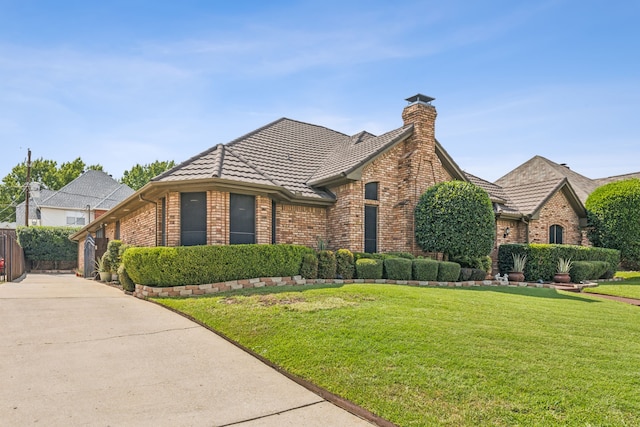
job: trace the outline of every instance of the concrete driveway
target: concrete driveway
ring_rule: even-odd
[[[0,284],[0,424],[13,426],[32,425],[169,426],[371,426],[367,422],[326,401],[204,328],[161,307],[126,295],[120,290],[70,275],[30,275],[20,283]]]

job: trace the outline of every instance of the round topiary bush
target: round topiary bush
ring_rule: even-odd
[[[621,262],[624,268],[635,270],[640,269],[640,179],[634,178],[610,183],[596,189],[587,199],[585,205],[587,212],[590,227],[588,233],[589,240],[596,246],[621,250]]]
[[[492,203],[486,191],[473,184],[460,181],[451,181],[437,184],[426,190],[420,198],[415,210],[415,229],[417,243],[425,252],[440,252],[452,257],[468,257],[475,258],[487,256],[492,250],[495,238],[495,220]]]

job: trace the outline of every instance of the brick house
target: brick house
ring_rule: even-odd
[[[189,159],[157,177],[134,194],[72,236],[82,246],[88,234],[111,239],[121,239],[126,243],[141,246],[254,243],[289,243],[315,247],[321,239],[330,248],[348,248],[354,251],[384,252],[389,251],[420,252],[415,242],[413,212],[418,198],[430,186],[446,180],[467,180],[465,175],[435,138],[436,108],[430,103],[434,99],[419,94],[410,98],[402,113],[403,125],[380,136],[364,132],[348,135],[323,127],[282,118],[224,145],[220,144]],[[83,265],[83,250],[79,249],[79,265]]]
[[[119,239],[129,244],[141,246],[217,245],[247,243],[287,243],[317,247],[319,241],[325,242],[328,248],[370,252],[406,251],[418,254],[422,252],[415,242],[414,223],[414,208],[421,194],[433,184],[451,180],[461,180],[475,183],[487,191],[494,205],[497,225],[496,248],[503,243],[526,242],[583,244],[585,219],[584,201],[594,185],[591,180],[543,158],[536,157],[493,183],[463,172],[435,138],[436,108],[431,104],[432,98],[419,94],[407,99],[408,104],[402,112],[403,126],[378,136],[364,131],[354,135],[348,135],[323,127],[282,118],[224,145],[220,144],[189,159],[155,178],[141,189],[73,235],[72,239],[79,241],[79,265],[83,265],[83,243],[89,234],[98,238]]]

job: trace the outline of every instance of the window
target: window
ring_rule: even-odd
[[[377,206],[372,206],[366,205],[364,213],[364,252],[369,253],[373,253],[377,252],[377,216],[378,210]]]
[[[83,212],[75,211],[67,211],[66,214],[66,224],[70,226],[84,226],[85,224],[85,218]]]
[[[121,234],[120,225],[121,225],[119,220],[117,220],[115,224],[115,234],[114,239],[119,240],[120,240],[120,232]]]
[[[365,184],[365,199],[368,200],[378,200],[378,182],[372,182]]]
[[[230,194],[230,206],[229,210],[230,220],[230,229],[229,244],[250,244],[255,243],[255,197],[250,195]]]
[[[563,227],[559,225],[553,225],[550,227],[549,236],[549,243],[554,244],[563,244]]]
[[[191,193],[181,193],[181,209],[180,213],[181,231],[181,245],[185,246],[206,245],[207,241],[206,225],[207,221],[206,192],[193,192]]]

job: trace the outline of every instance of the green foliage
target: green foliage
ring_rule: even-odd
[[[424,251],[445,253],[452,257],[479,257],[488,255],[492,250],[495,238],[495,219],[492,204],[488,195],[484,190],[473,184],[460,181],[451,181],[434,185],[423,193],[416,207],[415,214],[415,226],[417,243]]]
[[[107,257],[111,272],[116,273],[121,263],[121,256],[120,251],[122,244],[123,244],[121,240],[112,240],[108,242],[107,249],[105,253]]]
[[[490,273],[492,268],[492,261],[490,256],[476,257],[460,256],[462,257],[450,257],[449,261],[457,263],[461,265],[461,268],[466,268],[479,269],[483,270],[487,273]]]
[[[383,260],[384,266],[385,277],[389,279],[396,280],[407,280],[407,281],[412,279],[412,260],[410,259],[399,257],[391,258]]]
[[[34,261],[76,261],[78,254],[78,243],[69,240],[69,236],[80,229],[77,227],[61,227],[39,226],[31,226],[29,227],[17,227],[17,233],[18,241],[24,250],[26,260]]]
[[[152,163],[143,165],[137,164],[130,169],[124,172],[121,181],[121,183],[128,185],[132,189],[137,191],[150,181],[156,176],[174,167],[176,163],[172,160],[170,161],[155,161]]]
[[[361,258],[356,261],[355,265],[356,271],[356,275],[358,279],[370,279],[372,280],[381,279],[383,275],[383,260],[370,258]]]
[[[545,244],[504,244],[499,247],[498,256],[498,267],[501,274],[509,272],[512,267],[512,254],[523,254],[528,257],[524,271],[526,281],[535,282],[539,280],[548,281],[552,280],[557,268],[559,258],[570,259],[574,261],[607,261],[607,274],[612,275],[616,270],[620,260],[620,252],[613,249],[598,248],[582,246]]]
[[[336,257],[334,252],[329,250],[322,250],[318,252],[318,278],[325,279],[334,279],[336,276],[336,272],[337,266]]]
[[[339,249],[336,253],[336,259],[337,267],[336,269],[337,277],[344,279],[353,279],[355,270],[354,260],[354,256],[350,250],[346,249]]]
[[[453,282],[457,281],[460,275],[460,270],[461,268],[459,264],[452,262],[439,261],[438,276],[437,280],[441,282]]]
[[[304,246],[280,244],[272,245],[246,244],[248,245],[212,246],[167,247],[157,247],[147,248],[133,247],[126,250],[123,255],[123,262],[127,272],[134,283],[153,286],[174,286],[213,283],[248,278],[294,276],[299,274],[304,254],[313,252],[313,249]]]
[[[386,252],[381,254],[381,255],[391,257],[398,257],[412,260],[416,258],[415,257],[414,255],[408,252]]]
[[[514,272],[524,272],[524,270],[526,265],[527,255],[525,254],[512,253],[513,267],[512,265],[511,271]]]
[[[593,278],[594,268],[592,262],[586,261],[577,261],[572,263],[570,270],[570,275],[572,283],[580,283]]]
[[[303,255],[301,269],[300,274],[303,278],[310,279],[316,279],[318,276],[318,258],[316,252],[308,252]]]
[[[486,271],[482,269],[470,268],[464,267],[460,269],[460,273],[458,281],[481,281],[485,279],[487,275]]]
[[[636,178],[617,182],[613,182],[598,188],[587,198],[585,205],[590,226],[588,233],[589,240],[596,246],[620,250],[622,265],[626,268],[632,270],[640,270],[640,179]]]
[[[431,259],[414,259],[412,263],[412,268],[413,276],[414,280],[423,281],[436,281],[438,277],[438,272],[439,262]]]
[[[97,271],[100,272],[111,272],[112,270],[111,258],[110,257],[109,252],[105,252],[96,263]]]
[[[563,258],[559,258],[557,265],[556,272],[559,273],[564,274],[568,274],[571,270],[571,269],[573,262],[570,258],[567,259]]]
[[[125,264],[120,264],[120,265],[117,271],[119,281],[122,286],[124,291],[128,291],[131,292],[135,291],[135,285],[129,276],[124,265]]]

